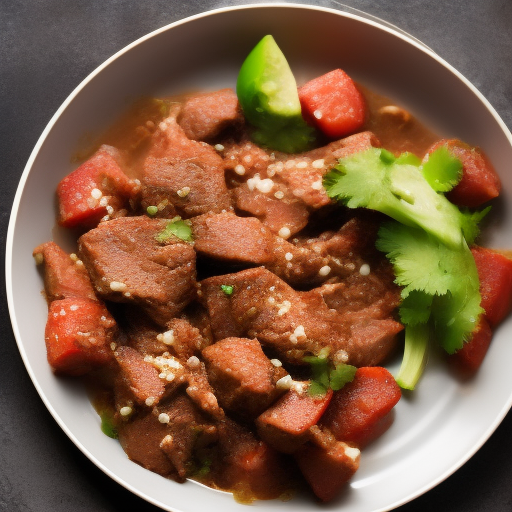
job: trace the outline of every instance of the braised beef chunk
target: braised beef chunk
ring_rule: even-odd
[[[236,208],[244,212],[249,213],[260,220],[273,233],[278,234],[283,228],[287,228],[290,232],[289,236],[293,235],[298,232],[306,226],[308,221],[309,213],[304,203],[294,198],[287,198],[284,196],[280,199],[276,198],[275,194],[270,196],[254,190],[250,190],[248,186],[243,185],[233,189],[233,196]]]
[[[327,205],[330,201],[322,184],[323,175],[335,164],[338,159],[374,146],[379,145],[378,141],[371,132],[363,132],[331,143],[325,146],[306,153],[296,155],[292,158],[287,157],[282,168],[278,172],[278,177],[296,197],[300,198],[306,205],[313,209],[317,209]]]
[[[213,333],[218,340],[227,337],[256,337],[262,344],[275,350],[284,361],[301,364],[305,354],[318,354],[322,348],[328,349],[333,360],[357,365],[376,364],[387,357],[395,345],[395,337],[403,327],[392,319],[372,322],[355,315],[343,315],[328,307],[320,294],[314,290],[310,292],[297,292],[269,270],[259,267],[231,274],[209,278],[201,282],[201,297],[209,311]],[[228,296],[222,288],[227,285],[232,288]]]
[[[317,353],[323,348],[343,345],[346,335],[346,329],[339,322],[338,313],[330,311],[322,300],[296,291],[268,270],[260,267],[232,274],[209,278],[201,282],[202,297],[209,311],[214,334],[217,339],[228,337],[255,337],[264,345],[271,347],[285,360],[301,364],[304,354]],[[221,286],[228,285],[232,288],[232,294],[226,295]]]
[[[159,337],[163,329],[157,324],[140,308],[134,305],[128,305],[125,310],[124,320],[125,320],[124,330],[127,336],[127,345],[131,347],[143,355],[158,356],[169,350],[168,346]]]
[[[247,502],[256,499],[265,499],[282,495],[286,491],[290,491],[292,471],[287,460],[264,442],[256,438],[248,429],[226,417],[223,421],[218,424],[218,444],[211,468],[210,480],[219,488],[232,490],[240,501]]]
[[[185,218],[189,218],[210,212],[220,212],[231,208],[230,198],[225,182],[223,161],[214,148],[206,143],[189,140],[172,115],[161,123],[153,136],[152,145],[144,163],[142,179],[142,206],[146,209],[150,206],[157,207],[159,217],[172,217],[177,214]]]
[[[216,427],[196,407],[186,396],[179,394],[155,408],[149,408],[127,421],[121,421],[118,430],[119,438],[122,445],[129,458],[146,468],[164,476],[169,476],[181,482],[196,470],[194,451],[216,439]]]
[[[239,416],[247,418],[254,418],[270,405],[282,392],[276,386],[276,382],[287,374],[284,369],[274,366],[264,353],[259,342],[255,339],[237,338],[227,338],[207,347],[202,353],[207,369],[208,377],[214,389],[221,406]]]
[[[195,253],[191,245],[173,237],[161,243],[154,238],[164,229],[166,221],[153,219],[144,216],[118,219],[103,223],[80,237],[79,242],[80,254],[92,280],[97,294],[108,301],[134,303],[143,307],[150,317],[160,325],[164,325],[180,312],[195,297]]]
[[[159,376],[159,371],[150,362],[146,361],[143,355],[133,348],[126,346],[120,346],[115,350],[114,354],[120,368],[121,375],[132,392],[137,401],[144,404],[147,399],[152,398],[152,403],[156,404],[164,394],[165,388],[164,384]]]
[[[298,288],[307,288],[312,286],[321,284],[332,277],[330,270],[330,260],[327,255],[316,252],[305,246],[297,246],[279,237],[274,237],[274,257],[273,261],[264,266],[289,284]]]
[[[208,379],[206,371],[205,364],[193,355],[186,363],[187,373],[186,377],[187,383],[186,393],[190,398],[201,410],[209,415],[218,419],[224,417],[224,412],[219,405],[213,389]]]
[[[176,356],[182,360],[186,360],[198,353],[209,343],[203,337],[198,328],[190,324],[187,320],[180,318],[173,318],[167,325],[167,331],[156,336],[157,340],[161,341],[167,348],[167,350],[171,350]]]
[[[222,153],[224,160],[224,167],[234,173],[232,177],[238,177],[243,180],[254,177],[257,173],[261,177],[267,177],[267,167],[272,164],[275,157],[268,151],[254,144],[248,138],[244,138],[239,142],[231,140],[226,142],[225,149]],[[239,184],[235,180],[234,184]]]
[[[37,262],[43,266],[43,273],[45,293],[48,301],[51,302],[55,300],[76,297],[86,298],[92,300],[96,300],[96,298],[92,284],[85,268],[76,255],[71,256],[64,252],[58,245],[53,242],[46,242],[35,249],[33,254]]]
[[[201,141],[205,141],[210,140],[216,137],[229,127],[235,128],[240,127],[244,124],[244,118],[241,112],[236,94],[232,89],[222,89],[222,90],[193,96],[186,100],[181,111],[178,121],[186,136],[190,139]]]
[[[219,214],[209,214],[197,217],[192,220],[192,226],[195,243],[195,250],[200,254],[229,262],[233,261],[242,263],[263,264],[271,261],[273,257],[272,252],[273,238],[271,234],[255,217],[239,217],[231,213],[221,213]]]

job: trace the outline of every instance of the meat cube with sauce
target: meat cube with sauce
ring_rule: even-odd
[[[205,361],[209,380],[212,384],[220,404],[223,408],[239,416],[247,418],[254,418],[275,401],[282,392],[276,385],[277,381],[286,375],[285,370],[278,366],[274,366],[264,353],[259,342],[255,339],[235,338],[228,338],[217,342],[203,350],[202,355]]]
[[[102,224],[81,236],[79,240],[79,249],[81,257],[93,282],[97,294],[106,300],[117,302],[132,303],[140,305],[154,321],[163,326],[180,312],[195,297],[195,253],[191,245],[173,236],[161,243],[155,237],[165,229],[166,221],[143,216],[116,219]]]
[[[163,217],[171,217],[178,215],[187,218],[211,212],[220,212],[231,208],[230,196],[225,183],[223,161],[214,148],[208,144],[188,139],[180,126],[176,122],[176,112],[160,123],[158,130],[154,133],[151,148],[143,164],[142,185],[142,205],[146,210],[148,206],[157,207],[157,215]]]
[[[217,91],[190,96],[184,103],[178,119],[178,123],[188,138],[193,140],[202,141],[212,140],[228,128],[240,128],[244,123],[244,118],[238,103],[238,99],[235,92],[231,89],[222,89]]]

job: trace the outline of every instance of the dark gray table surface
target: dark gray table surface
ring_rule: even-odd
[[[194,0],[187,2],[167,0],[0,0],[0,168],[3,178],[0,183],[1,238],[5,242],[10,210],[18,181],[36,141],[55,111],[81,80],[114,53],[142,35],[187,16],[218,7],[246,2]],[[59,428],[42,403],[25,370],[13,336],[2,285],[0,361],[0,511],[47,512],[91,511],[104,512],[135,510],[141,512],[158,510],[132,494],[106,476],[83,455]],[[488,99],[508,126],[512,130],[512,2],[508,0],[344,0],[344,4],[368,12],[402,28],[425,43],[469,79]],[[512,417],[510,413],[482,449],[456,473],[434,489],[412,502],[398,509],[402,512],[442,511],[459,512],[510,512],[512,508]],[[337,9],[343,9],[342,3],[318,0],[309,2]]]

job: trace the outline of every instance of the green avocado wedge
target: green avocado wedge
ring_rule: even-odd
[[[236,89],[238,98],[246,119],[253,129],[252,138],[259,144],[265,145],[272,149],[289,153],[301,152],[311,148],[316,139],[315,132],[302,118],[301,109],[295,78],[284,55],[271,35],[265,35],[249,54],[243,63],[239,72]]]

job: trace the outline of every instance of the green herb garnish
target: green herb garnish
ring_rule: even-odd
[[[224,285],[220,285],[221,290],[223,291],[225,295],[229,296],[233,294],[234,288],[232,285],[226,285],[222,284]]]
[[[381,226],[376,246],[384,252],[393,265],[397,284],[402,287],[402,302],[399,310],[400,318],[405,327],[405,353],[397,379],[400,386],[407,389],[414,389],[426,364],[430,332],[445,351],[451,354],[460,349],[471,336],[483,311],[480,305],[479,280],[476,266],[468,245],[473,243],[479,232],[478,224],[488,212],[489,208],[477,212],[461,211],[443,195],[460,181],[462,164],[443,147],[430,154],[428,160],[422,164],[417,157],[406,153],[396,157],[386,150],[372,148],[344,158],[324,177],[324,185],[329,196],[338,200],[350,208],[364,207],[384,213],[399,222],[390,221]]]
[[[311,365],[311,370],[312,376],[310,385],[308,391],[311,396],[325,395],[328,389],[335,391],[339,390],[347,383],[352,381],[355,375],[357,368],[347,364],[341,364],[334,366],[328,358],[328,354],[325,353],[318,356],[306,356],[302,359]]]
[[[170,221],[161,232],[156,235],[156,240],[161,243],[165,243],[169,241],[173,236],[187,242],[193,242],[192,230],[189,222],[181,219],[181,217],[177,216]]]
[[[147,214],[151,216],[153,216],[157,214],[158,213],[158,209],[157,206],[148,206],[146,209]]]
[[[118,439],[118,434],[113,415],[111,411],[103,411],[99,414],[101,421],[101,429],[103,433],[109,437],[114,439]]]
[[[448,246],[459,248],[462,242],[462,223],[460,210],[441,194],[433,189],[423,174],[421,167],[408,163],[410,158],[395,158],[387,151],[375,147],[342,159],[324,178],[323,182],[329,197],[337,199],[350,208],[367,208],[381,212],[406,225],[419,227],[430,233]],[[429,174],[432,180],[443,180],[444,172],[440,171],[436,175],[431,164]]]

